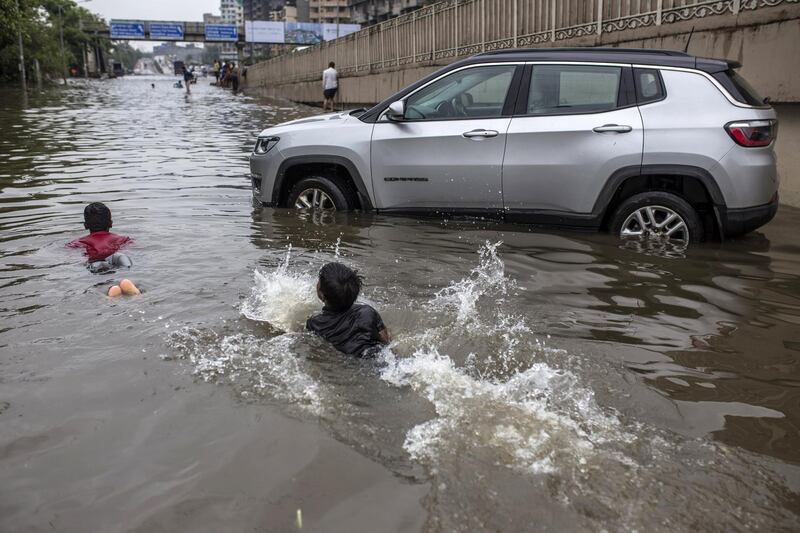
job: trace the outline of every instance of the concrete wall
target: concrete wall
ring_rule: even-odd
[[[783,203],[800,207],[800,5],[794,4],[783,8],[742,14],[738,17],[713,17],[662,27],[650,27],[557,42],[558,46],[613,46],[682,49],[688,38],[688,32],[695,27],[688,52],[699,56],[736,59],[743,64],[741,72],[760,93],[771,98],[779,115],[780,129],[776,149],[782,181],[780,194]],[[341,77],[338,99],[339,107],[351,107],[377,103],[399,90],[447,64],[453,59]],[[248,93],[320,105],[321,97],[321,80],[284,83],[270,76],[272,68],[268,62],[249,67],[245,89]]]
[[[794,104],[781,104],[775,106],[779,119],[779,129],[776,150],[778,158],[778,169],[781,179],[780,195],[782,203],[796,207],[800,207],[800,103]]]

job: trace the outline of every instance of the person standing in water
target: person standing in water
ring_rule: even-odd
[[[323,70],[322,77],[323,93],[324,97],[323,106],[323,111],[327,110],[328,104],[330,105],[330,111],[334,112],[334,99],[338,90],[338,74],[335,68],[335,62],[330,62],[327,69]]]
[[[190,94],[190,83],[193,78],[193,74],[184,65],[183,70],[183,77],[186,88],[186,92]]]

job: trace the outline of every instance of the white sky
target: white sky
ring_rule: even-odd
[[[220,0],[94,0],[86,1],[76,0],[78,4],[108,20],[113,19],[184,21],[194,21],[201,22],[203,13],[219,14]],[[132,45],[141,50],[152,51],[153,46],[159,44],[158,42],[144,41],[131,41]]]

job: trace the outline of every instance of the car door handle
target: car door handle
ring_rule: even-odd
[[[632,127],[627,125],[607,124],[606,125],[600,126],[593,128],[593,131],[599,133],[626,133],[632,131]]]
[[[476,129],[461,134],[466,138],[487,138],[494,137],[498,136],[499,132],[494,130]]]

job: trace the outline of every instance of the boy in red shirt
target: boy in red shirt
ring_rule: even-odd
[[[109,208],[100,202],[95,202],[86,206],[84,210],[84,225],[91,233],[66,245],[72,248],[83,248],[88,260],[88,269],[94,273],[110,270],[114,268],[123,267],[129,268],[133,263],[127,255],[118,252],[119,249],[133,241],[129,237],[115,234],[108,231],[112,226],[111,214]],[[130,280],[124,279],[119,285],[112,286],[108,292],[108,296],[117,296],[121,294],[131,295],[139,294],[139,290]]]

